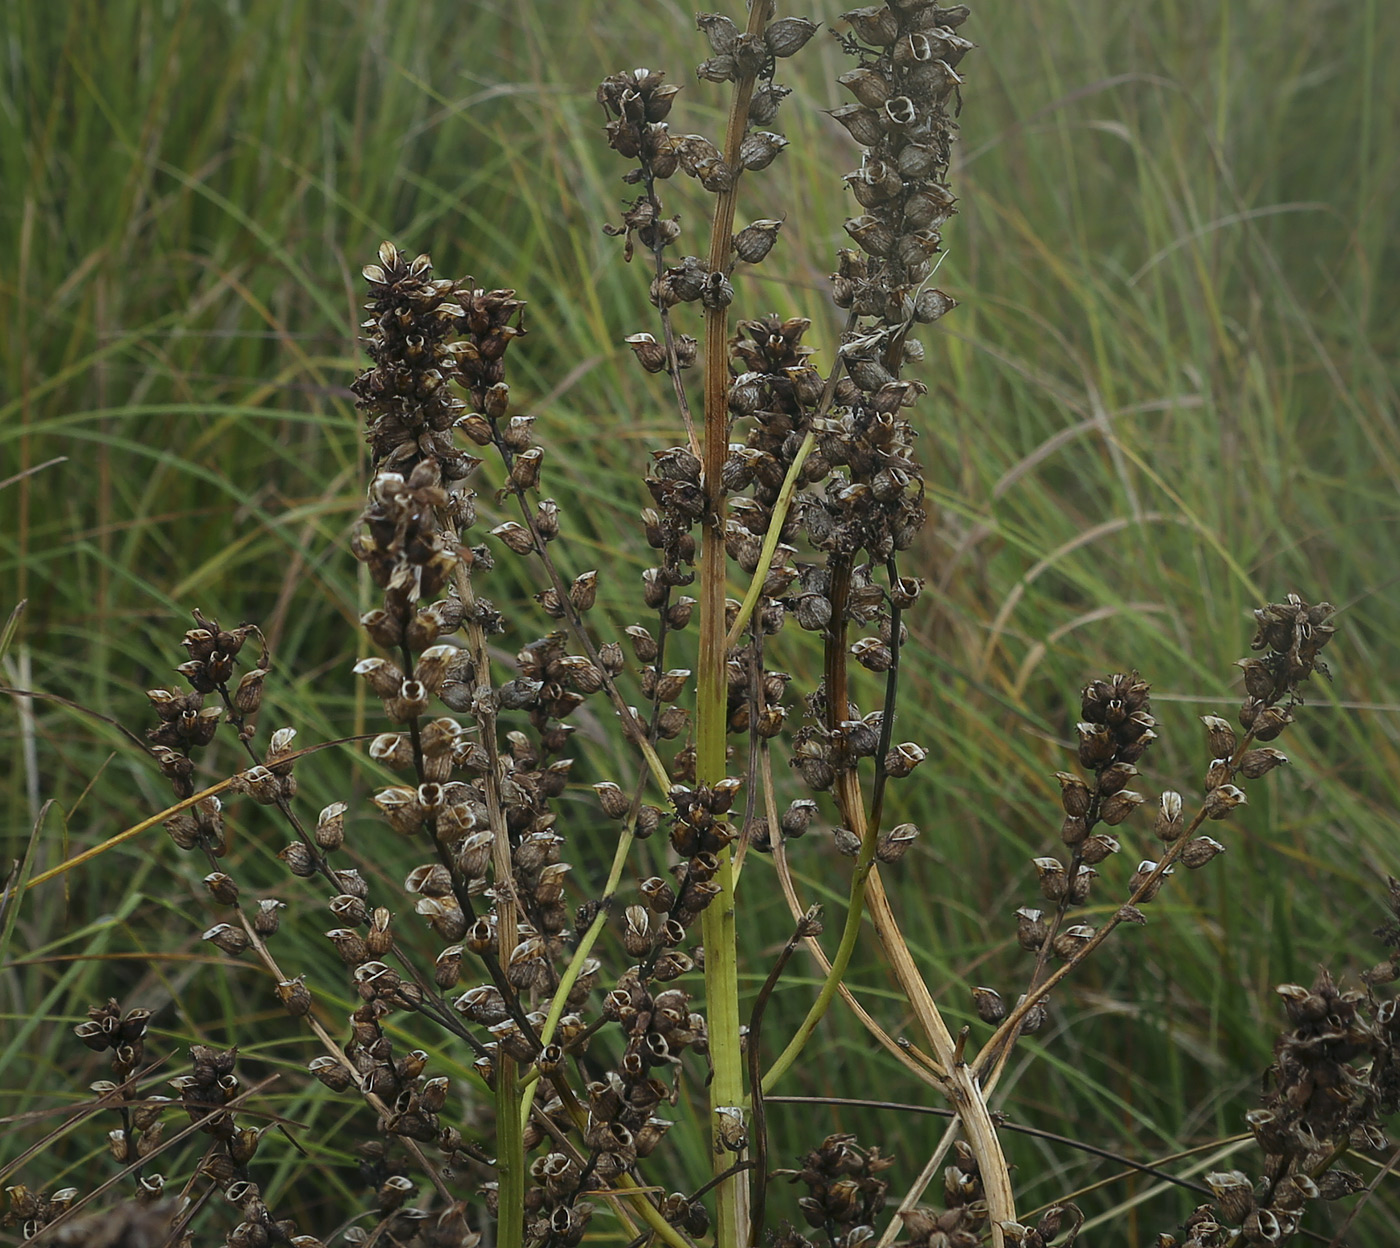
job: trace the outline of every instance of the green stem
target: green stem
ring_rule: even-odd
[[[726,704],[725,569],[723,468],[728,452],[728,314],[724,306],[705,309],[703,474],[707,505],[702,530],[699,607],[700,625],[696,712],[696,774],[701,783],[715,784],[725,776],[727,727]],[[721,890],[702,914],[707,1024],[712,1071],[710,1090],[711,1129],[717,1140],[722,1108],[744,1114],[743,1056],[741,1051],[735,906],[731,850],[724,848],[716,878]],[[732,238],[738,183],[743,169],[738,154],[746,129],[756,75],[746,72],[735,80],[724,143],[723,159],[734,172],[733,185],[716,195],[709,244],[709,270],[728,272],[732,262]],[[749,1186],[747,1169],[723,1177],[716,1185],[715,1248],[744,1248],[749,1232]],[[761,35],[771,8],[767,0],[750,6],[747,27],[749,35]],[[713,1172],[717,1177],[730,1169],[731,1157],[716,1145],[712,1147]]]
[[[540,1035],[540,1042],[542,1046],[550,1043],[566,1008],[568,996],[582,971],[583,967],[606,923],[608,912],[608,902],[616,891],[626,859],[634,839],[633,827],[628,826],[620,839],[603,893],[602,902],[592,922],[579,943],[557,986]],[[523,1091],[520,1118],[522,1125],[528,1121],[538,1083],[537,1078],[530,1081]]]
[[[781,534],[796,491],[802,468],[815,442],[814,432],[809,430],[802,442],[785,478],[773,508],[757,566],[737,617],[726,637],[726,648],[735,646],[759,601],[779,543]]]
[[[497,1222],[496,1244],[501,1248],[520,1248],[523,1243],[526,1178],[522,1120],[520,1115],[521,1095],[517,1086],[517,1062],[501,1053],[497,1058],[495,1069],[495,1091],[498,1203],[502,1215]]]
[[[802,1023],[782,1052],[763,1077],[761,1087],[762,1093],[767,1094],[788,1070],[801,1053],[838,992],[858,939],[863,916],[866,886],[874,860],[878,831],[872,822],[865,830],[858,855],[840,942],[823,985]]]

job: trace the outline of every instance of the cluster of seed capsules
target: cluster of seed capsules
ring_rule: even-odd
[[[874,323],[853,327],[843,339],[841,373],[825,382],[802,339],[811,321],[773,316],[739,322],[731,350],[728,416],[745,440],[730,442],[718,492],[706,489],[698,457],[683,446],[660,452],[648,485],[656,505],[646,513],[647,535],[662,561],[647,573],[648,604],[664,610],[670,591],[694,579],[695,525],[704,517],[710,493],[726,495],[726,551],[744,573],[755,574],[770,543],[755,631],[773,635],[791,613],[803,628],[820,632],[849,619],[876,629],[852,647],[857,660],[875,672],[889,668],[897,642],[889,609],[912,606],[922,586],[917,578],[895,575],[886,589],[871,574],[913,543],[926,520],[921,469],[913,452],[914,432],[901,414],[925,388],[897,376],[904,362],[922,354],[908,330],[953,306],[945,295],[920,288],[954,202],[943,183],[954,129],[948,102],[958,79],[951,67],[972,45],[954,32],[967,16],[966,6],[907,5],[853,10],[843,16],[854,32],[841,42],[861,65],[842,81],[870,96],[874,77],[887,82],[886,100],[902,101],[882,112],[858,104],[835,115],[870,146],[853,186],[878,175],[881,190],[871,203],[923,249],[918,259],[903,246],[893,255],[844,253],[834,285],[838,303]],[[717,149],[692,135],[675,137],[665,123],[676,92],[657,71],[639,70],[605,79],[598,93],[612,146],[638,162],[628,179],[646,188],[611,231],[635,239],[657,257],[651,298],[665,316],[678,303],[727,304],[735,265],[761,262],[774,244],[780,221],[759,221],[735,233],[727,265],[715,271],[695,255],[668,266],[663,253],[679,237],[678,219],[665,217],[655,185],[680,170],[715,192],[730,189],[732,170],[713,178]],[[797,31],[775,22],[763,38],[784,48],[762,60],[758,36],[741,35],[726,18],[700,16],[716,56],[699,68],[702,79],[731,72],[737,48],[762,62],[741,156],[745,169],[761,168],[781,149],[770,134],[760,143],[751,127],[772,122],[784,93],[772,83],[771,66]],[[750,649],[731,652],[730,728],[774,737],[784,726],[783,673],[763,671]],[[873,723],[838,715],[802,729],[796,762],[811,787],[829,789],[836,775],[875,751],[859,749]],[[680,374],[695,358],[694,340],[670,331],[664,344],[646,332],[627,339],[645,369]],[[910,745],[886,760],[889,775],[907,774],[923,755]],[[780,523],[774,513],[789,479],[801,492]],[[802,540],[823,558],[809,562],[797,558]],[[925,209],[932,196],[942,203],[937,219]],[[865,231],[868,247],[889,251]],[[924,73],[931,56],[943,70]],[[840,591],[832,583],[837,566],[842,569]],[[857,113],[880,131],[860,128]]]
[[[159,722],[145,734],[152,744],[151,752],[179,802],[192,797],[198,789],[195,778],[197,752],[212,743],[227,710],[241,726],[246,741],[253,735],[248,723],[258,710],[272,659],[264,643],[258,662],[232,683],[243,646],[258,631],[249,624],[227,630],[195,610],[195,627],[186,631],[182,642],[189,658],[175,669],[192,687],[187,691],[160,687],[146,693]],[[167,820],[165,827],[180,849],[202,848],[218,858],[227,850],[222,801],[213,794]],[[294,791],[289,769],[278,768],[287,791]],[[224,705],[206,705],[207,696],[218,693]]]
[[[1331,604],[1308,604],[1291,594],[1284,603],[1269,603],[1255,611],[1258,628],[1250,646],[1263,656],[1241,660],[1247,693],[1238,715],[1244,738],[1222,716],[1204,715],[1208,754],[1201,806],[1190,820],[1181,793],[1168,789],[1160,797],[1153,830],[1163,849],[1156,859],[1142,859],[1128,881],[1129,903],[1117,912],[1116,921],[1146,922],[1139,905],[1152,901],[1177,863],[1193,870],[1204,866],[1225,849],[1218,840],[1198,832],[1205,820],[1222,821],[1247,800],[1236,780],[1255,780],[1288,760],[1280,750],[1270,744],[1291,723],[1300,685],[1315,671],[1327,672],[1318,655],[1335,631]],[[1138,763],[1156,736],[1147,683],[1134,672],[1094,681],[1083,690],[1077,761],[1091,776],[1059,771],[1066,859],[1049,856],[1034,859],[1042,896],[1054,909],[1023,907],[1016,912],[1019,942],[1026,951],[1073,961],[1085,951],[1097,934],[1092,924],[1068,922],[1069,909],[1086,904],[1099,866],[1121,847],[1111,830],[1128,819],[1145,798],[1131,786],[1139,777]],[[997,1024],[1008,1014],[1006,1004],[996,991],[981,985],[972,991],[982,1021]],[[1046,1017],[1044,1000],[1027,1015],[1022,1029],[1035,1030]]]
[[[875,1242],[875,1220],[884,1208],[889,1184],[883,1173],[895,1163],[893,1158],[881,1154],[877,1148],[862,1148],[852,1134],[832,1134],[801,1158],[800,1169],[775,1172],[806,1189],[797,1202],[809,1227],[824,1233],[822,1242],[829,1242],[835,1248],[854,1248]],[[783,1226],[774,1239],[775,1248],[811,1248],[813,1241],[790,1225]]]
[[[383,606],[364,619],[371,637],[396,657],[374,657],[356,666],[402,731],[381,734],[369,753],[386,766],[417,772],[419,783],[388,786],[373,799],[396,832],[435,844],[438,858],[413,870],[405,885],[436,934],[452,943],[439,956],[433,980],[445,992],[457,982],[465,954],[478,954],[490,967],[498,942],[495,902],[505,888],[521,908],[517,943],[496,969],[497,980],[468,989],[454,1003],[467,1022],[485,1030],[476,1067],[491,1085],[501,1053],[538,1068],[544,1080],[537,1109],[561,1136],[577,1129],[576,1111],[551,1081],[591,1034],[579,1013],[600,978],[597,959],[584,961],[553,1036],[541,1042],[546,1010],[570,951],[560,832],[552,804],[570,780],[568,717],[622,672],[626,656],[615,641],[576,655],[560,631],[522,646],[512,678],[495,687],[485,684],[469,649],[446,643],[446,635],[463,622],[497,632],[503,621],[476,593],[446,592],[463,571],[481,573],[493,562],[486,547],[465,550],[461,531],[476,517],[470,494],[419,442],[419,458],[400,453],[408,472],[379,473],[355,548],[384,592]],[[603,1000],[602,1021],[619,1026],[624,1040],[617,1059],[590,1064],[583,1162],[556,1147],[534,1158],[526,1201],[528,1239],[565,1245],[579,1242],[592,1210],[579,1194],[625,1171],[654,1148],[670,1124],[659,1112],[677,1095],[672,1078],[686,1049],[705,1050],[705,1023],[674,980],[694,966],[680,946],[718,891],[719,854],[735,835],[727,816],[740,786],[736,779],[709,786],[694,783],[694,748],[685,744],[672,757],[668,808],[634,802],[616,783],[595,785],[602,810],[644,838],[665,826],[678,857],[671,882],[656,876],[641,883],[641,903],[625,908],[623,944],[639,962],[621,974]],[[385,1130],[453,1148],[445,1129],[421,1109],[422,1080],[406,1082],[376,1021],[379,1010],[423,1007],[420,990],[383,962],[392,920],[365,899],[334,901],[337,917],[371,925],[367,934],[348,924],[330,933],[366,1001],[351,1021],[355,1033],[346,1049],[364,1085],[400,1105]],[[452,323],[477,334],[475,350],[465,351],[447,334],[436,340],[479,410],[460,414],[454,425],[479,445],[496,447],[509,478],[501,496],[521,499],[538,487],[542,453],[531,445],[529,417],[507,416],[500,315],[517,303],[457,288]],[[695,551],[672,531],[673,561],[644,578],[643,597],[657,612],[657,635],[637,624],[627,630],[652,714],[633,723],[654,742],[676,738],[689,720],[677,705],[691,672],[663,666],[664,641],[689,624],[693,600],[672,593]],[[395,282],[448,295],[419,261],[366,272],[376,302],[372,336],[388,324],[402,345],[414,340],[412,316],[385,306]],[[507,552],[536,557],[559,533],[559,510],[547,499],[531,512],[490,531]],[[588,572],[536,595],[547,616],[576,623],[594,606],[598,573]],[[372,396],[398,392],[371,374],[412,372],[391,343],[374,341],[375,369],[358,383],[373,439],[385,426]],[[681,451],[659,454],[652,494],[673,503],[694,470]],[[511,849],[510,878],[499,876],[486,779],[493,767]],[[695,1227],[704,1216],[704,1206],[675,1194],[663,1203],[678,1224]],[[521,715],[532,731],[509,730],[495,760],[487,742],[503,715]],[[319,1077],[344,1086],[345,1068],[327,1057],[313,1064]],[[471,728],[430,710],[434,699],[473,718]],[[526,1126],[527,1149],[545,1143],[551,1134],[535,1120]],[[767,672],[767,688],[776,695],[787,678]],[[408,428],[410,417],[396,406],[392,429]],[[405,306],[432,309],[426,296]],[[488,1209],[497,1195],[487,1182]]]
[[[1395,998],[1376,991],[1400,977],[1400,963],[1393,954],[1361,975],[1362,987],[1343,991],[1325,969],[1310,987],[1288,983],[1277,988],[1290,1026],[1278,1039],[1267,1081],[1269,1092],[1262,1105],[1244,1116],[1262,1156],[1261,1172],[1252,1176],[1244,1170],[1213,1172],[1204,1176],[1215,1200],[1192,1211],[1180,1235],[1160,1234],[1155,1248],[1223,1248],[1240,1242],[1263,1247],[1291,1240],[1299,1230],[1310,1204],[1353,1196],[1367,1187],[1365,1179],[1341,1161],[1351,1154],[1381,1158],[1394,1148],[1383,1127],[1400,1108],[1400,1009]],[[1270,662],[1300,670],[1289,658],[1288,637],[1277,631],[1281,612],[1290,623],[1308,627],[1307,644],[1318,621],[1316,609],[1290,603],[1263,608],[1260,637],[1269,645]],[[1393,950],[1400,947],[1400,880],[1389,880],[1389,920],[1376,933]],[[1316,669],[1316,648],[1309,656],[1303,646],[1303,662]]]

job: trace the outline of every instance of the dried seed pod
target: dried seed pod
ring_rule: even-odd
[[[1293,713],[1278,706],[1265,706],[1257,715],[1252,726],[1256,740],[1266,742],[1277,738],[1294,719]]]
[[[1068,877],[1064,865],[1059,859],[1051,857],[1038,857],[1033,860],[1033,864],[1037,870],[1041,892],[1048,901],[1058,902],[1065,896],[1068,886]]]
[[[309,1013],[312,1003],[311,995],[305,984],[303,975],[288,981],[280,981],[276,987],[277,995],[290,1015],[298,1017]]]
[[[679,698],[683,692],[687,681],[691,675],[691,669],[674,669],[657,675],[654,697],[659,702],[672,702]]]
[[[488,531],[490,535],[499,539],[516,554],[525,555],[532,553],[535,548],[534,538],[529,529],[515,521],[507,521]]]
[[[1318,1199],[1322,1192],[1317,1182],[1306,1174],[1300,1173],[1285,1177],[1274,1189],[1271,1205],[1278,1213],[1299,1213],[1304,1209],[1308,1201]]]
[[[878,112],[883,121],[892,129],[901,129],[912,126],[918,119],[918,110],[914,101],[907,94],[888,99]]]
[[[745,169],[752,171],[760,170],[768,166],[787,145],[788,141],[784,136],[765,131],[753,131],[744,138],[740,146],[739,155],[740,162]]]
[[[1246,1242],[1256,1245],[1267,1245],[1281,1243],[1284,1236],[1283,1229],[1277,1216],[1272,1210],[1267,1209],[1251,1209],[1245,1218],[1241,1228],[1241,1232]]]
[[[675,894],[671,886],[659,877],[651,877],[641,884],[640,889],[649,909],[654,913],[667,914],[675,905]]]
[[[790,57],[802,49],[811,38],[818,28],[816,24],[805,18],[793,17],[783,17],[769,24],[763,33],[764,42],[772,55],[778,58]]]
[[[460,978],[463,953],[463,947],[459,944],[450,946],[442,951],[435,960],[433,976],[434,982],[439,989],[445,991],[455,986]]]
[[[368,953],[364,940],[357,932],[346,928],[329,929],[325,934],[336,947],[338,953],[345,964],[354,967],[367,959]]]
[[[863,667],[873,672],[886,672],[893,664],[893,652],[890,646],[874,637],[867,637],[857,640],[850,648],[850,652]]]
[[[1287,756],[1277,749],[1269,746],[1245,751],[1240,761],[1240,770],[1247,779],[1257,779],[1276,767],[1289,761]]]
[[[1055,777],[1060,782],[1062,807],[1067,815],[1078,818],[1088,815],[1092,802],[1092,794],[1087,784],[1076,774],[1065,772],[1056,772]]]
[[[1169,790],[1160,795],[1159,808],[1154,826],[1154,832],[1157,837],[1165,842],[1171,842],[1180,838],[1184,831],[1182,812],[1183,807],[1181,795],[1174,791]]]
[[[984,1022],[990,1024],[999,1023],[1006,1015],[1006,1006],[999,993],[988,987],[977,986],[972,989],[974,1004],[979,1017]]]
[[[391,928],[392,915],[387,908],[377,907],[371,917],[370,929],[365,938],[366,949],[372,957],[377,958],[387,954],[393,943],[393,936]]]
[[[1123,822],[1144,800],[1143,796],[1135,791],[1123,789],[1106,798],[1100,805],[1100,819],[1109,826],[1115,826]]]
[[[901,860],[919,835],[919,829],[913,823],[904,823],[881,832],[878,838],[875,852],[878,860],[883,863],[892,864]]]
[[[896,14],[885,4],[855,8],[840,14],[841,19],[849,23],[857,38],[866,43],[879,47],[889,47],[898,37],[900,24]]]
[[[336,802],[326,807],[320,812],[314,836],[317,845],[323,850],[332,851],[340,848],[344,840],[344,816],[348,808],[345,802]]]
[[[376,656],[359,661],[352,670],[354,674],[364,677],[371,690],[377,697],[384,698],[397,694],[403,682],[403,673],[394,665],[387,660]]]
[[[782,100],[791,93],[791,88],[769,83],[760,86],[755,90],[749,106],[748,119],[752,125],[767,125],[772,123],[777,116]]]
[[[701,301],[704,307],[714,309],[727,307],[732,301],[734,296],[733,287],[726,274],[717,270],[708,275],[702,288]]]
[[[734,236],[733,244],[737,258],[746,263],[759,263],[768,255],[775,243],[783,222],[775,219],[761,219],[750,224]]]
[[[108,1132],[108,1148],[114,1160],[123,1164],[130,1159],[132,1151],[127,1133],[123,1129],[117,1128]]]
[[[1056,936],[1053,943],[1053,948],[1056,955],[1066,960],[1072,960],[1081,955],[1095,934],[1095,929],[1090,925],[1078,924],[1063,929]]]
[[[1061,838],[1067,846],[1074,847],[1080,845],[1085,839],[1088,834],[1088,826],[1085,817],[1071,815],[1066,817],[1062,824],[1061,831]]]
[[[384,733],[377,736],[371,743],[368,751],[370,758],[393,770],[407,770],[413,767],[415,762],[414,748],[410,736],[405,733]]]
[[[294,875],[305,878],[316,874],[318,866],[314,853],[304,844],[298,841],[287,845],[277,856],[283,860]]]
[[[958,306],[957,301],[943,292],[934,288],[926,288],[915,298],[913,318],[919,323],[927,324],[938,320]]]
[[[859,104],[871,110],[879,109],[891,95],[891,86],[888,77],[874,68],[858,68],[842,74],[835,81],[852,92]]]
[[[651,945],[650,926],[648,912],[644,907],[637,905],[627,907],[624,915],[625,925],[623,940],[624,946],[629,956],[640,958],[650,951]]]
[[[235,956],[247,949],[250,943],[248,936],[243,930],[228,924],[219,924],[203,932],[203,939],[213,944],[223,952]]]
[[[1166,876],[1172,874],[1172,868],[1168,867],[1162,874],[1153,879],[1153,875],[1159,864],[1150,860],[1141,860],[1129,882],[1128,891],[1138,904],[1149,902],[1154,899],[1160,890]],[[1144,890],[1139,897],[1138,893],[1140,889]]]
[[[884,129],[880,122],[879,115],[874,109],[866,107],[862,104],[850,104],[828,111],[828,115],[844,127],[855,141],[865,147],[872,147],[880,143],[884,136]]]
[[[1044,943],[1049,933],[1049,926],[1044,917],[1043,912],[1037,909],[1022,907],[1015,912],[1018,922],[1017,940],[1021,947],[1031,952],[1037,952]]]
[[[264,937],[277,933],[280,922],[280,911],[285,907],[285,903],[271,898],[260,899],[258,909],[253,918],[252,922],[255,932]]]
[[[1205,806],[1206,816],[1214,821],[1226,818],[1239,806],[1247,803],[1247,798],[1243,791],[1234,785],[1225,784],[1211,790],[1206,797]]]
[[[717,56],[732,53],[738,42],[740,31],[737,25],[727,16],[717,13],[701,13],[696,16],[697,28],[706,35],[712,50]]]
[[[1215,1172],[1207,1174],[1205,1178],[1222,1212],[1231,1223],[1242,1223],[1254,1207],[1253,1184],[1244,1172],[1236,1170],[1228,1172]]]
[[[887,753],[884,759],[884,769],[891,778],[902,778],[908,776],[927,755],[923,747],[911,742],[905,742],[897,745]]]
[[[861,838],[852,831],[843,827],[836,826],[833,830],[833,840],[837,852],[848,857],[855,857],[859,852],[861,844]]]
[[[569,590],[569,597],[572,604],[578,612],[586,612],[592,608],[596,600],[598,574],[595,569],[580,574],[572,583]]]
[[[1099,793],[1106,797],[1123,790],[1139,773],[1137,768],[1130,763],[1118,761],[1105,768],[1099,773],[1097,787]]]
[[[868,254],[875,257],[884,257],[890,255],[895,246],[897,236],[891,226],[879,218],[868,213],[844,221],[843,227],[851,238]],[[862,385],[861,389],[873,389],[878,387]]]
[[[666,348],[649,333],[637,333],[626,337],[622,340],[632,349],[638,361],[647,372],[654,373],[662,371],[667,366],[667,357]]]
[[[1229,758],[1233,756],[1236,746],[1236,735],[1230,723],[1219,716],[1207,715],[1200,718],[1206,730],[1209,754],[1214,758]]]
[[[618,785],[612,782],[601,782],[592,786],[598,795],[603,811],[609,818],[618,819],[624,818],[630,809],[630,800]]]
[[[268,670],[263,666],[246,672],[241,678],[231,698],[232,705],[237,712],[245,716],[255,715],[260,707]]]
[[[1198,869],[1224,850],[1224,846],[1210,837],[1202,836],[1187,841],[1179,858],[1188,869]]]
[[[1092,866],[1102,862],[1108,857],[1119,850],[1120,846],[1116,839],[1106,834],[1095,834],[1085,838],[1080,848],[1081,859],[1085,863]]]
[[[693,959],[678,950],[672,950],[662,955],[657,961],[653,970],[654,978],[662,982],[668,982],[690,972],[694,967]]]
[[[222,904],[232,905],[238,901],[239,891],[236,882],[228,875],[222,872],[213,872],[206,876],[203,881],[206,887],[215,900]]]
[[[1203,791],[1207,793],[1214,789],[1226,784],[1232,779],[1233,769],[1230,758],[1218,758],[1211,761],[1208,766],[1203,787]]]
[[[1074,877],[1070,882],[1067,896],[1072,905],[1084,905],[1088,899],[1093,879],[1097,877],[1098,873],[1093,867],[1081,864]]]

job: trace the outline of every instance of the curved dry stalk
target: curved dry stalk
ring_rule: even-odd
[[[921,1082],[942,1093],[943,1089],[936,1071],[922,1064],[911,1055],[909,1048],[894,1039],[864,1007],[844,982],[837,980],[837,991],[852,1012],[877,1042]],[[782,892],[795,922],[806,910],[799,899],[783,846],[776,843],[772,855]],[[831,972],[831,962],[815,937],[807,936],[803,943],[826,976]],[[772,1086],[776,1079],[770,1070],[763,1083],[765,1093]]]

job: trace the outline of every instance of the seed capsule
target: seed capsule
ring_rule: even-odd
[[[1218,820],[1226,818],[1239,806],[1247,803],[1246,794],[1236,786],[1227,784],[1213,789],[1207,796],[1205,804],[1205,813],[1209,819]]]
[[[1039,857],[1032,861],[1037,871],[1042,894],[1048,901],[1058,902],[1066,895],[1068,885],[1067,874],[1063,864],[1058,859],[1050,857]]]
[[[860,105],[872,110],[880,108],[891,95],[890,82],[885,75],[872,68],[861,68],[845,72],[837,78],[837,82],[851,91]]]
[[[1184,830],[1182,815],[1182,799],[1180,794],[1169,790],[1161,795],[1158,812],[1154,826],[1154,832],[1162,841],[1169,842],[1179,839]]]
[[[1100,816],[1104,823],[1110,826],[1115,826],[1125,820],[1144,799],[1142,794],[1125,789],[1113,794],[1103,801],[1100,808]]]
[[[490,535],[496,537],[506,544],[515,554],[524,555],[531,553],[535,547],[534,538],[526,527],[514,521],[507,521],[488,531]]]
[[[974,1004],[980,1020],[991,1025],[999,1022],[1006,1016],[1006,1006],[999,993],[990,988],[978,986],[972,989]]]
[[[829,115],[846,129],[855,141],[865,147],[873,147],[883,139],[884,131],[877,112],[860,104],[850,104],[829,111]]]
[[[1224,850],[1224,846],[1210,837],[1203,836],[1187,841],[1182,851],[1180,859],[1188,869],[1198,869]]]
[[[292,980],[279,982],[276,988],[277,994],[287,1011],[294,1017],[299,1017],[308,1013],[312,1003],[311,995],[304,982],[304,976],[298,976]]]
[[[1118,841],[1111,836],[1104,834],[1094,834],[1083,841],[1080,852],[1082,861],[1090,865],[1096,865],[1120,849]]]
[[[817,29],[817,25],[808,19],[797,17],[785,17],[773,22],[765,29],[763,37],[768,49],[775,57],[784,58],[794,55],[809,41]]]
[[[235,904],[239,894],[238,887],[233,878],[222,872],[214,872],[204,877],[204,884],[214,899],[222,904]]]
[[[1092,801],[1092,795],[1086,783],[1076,774],[1065,772],[1056,772],[1056,779],[1060,782],[1062,806],[1067,816],[1082,817],[1088,814]]]
[[[248,948],[250,942],[246,932],[229,924],[219,924],[203,933],[203,939],[208,941],[225,953],[236,956]]]
[[[280,851],[278,856],[283,860],[294,875],[301,877],[310,877],[317,872],[317,863],[311,851],[302,842],[293,842]]]
[[[739,159],[744,168],[751,171],[761,170],[769,165],[788,143],[787,139],[780,135],[765,131],[756,131],[751,133],[742,141],[739,152]]]
[[[895,42],[899,32],[899,22],[894,12],[885,4],[856,8],[840,14],[842,19],[850,24],[856,36],[865,43],[880,47],[887,47]]]
[[[1289,761],[1286,755],[1271,746],[1245,751],[1241,759],[1240,768],[1243,775],[1249,779],[1257,779],[1276,767]]]
[[[897,862],[902,858],[919,835],[919,829],[913,823],[905,823],[881,832],[877,841],[876,856],[881,863],[891,864]]]
[[[739,232],[734,238],[734,247],[739,260],[748,263],[760,263],[773,247],[782,224],[781,220],[763,219],[754,222]]]

